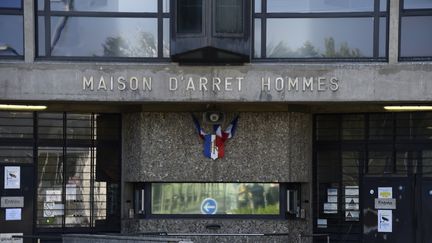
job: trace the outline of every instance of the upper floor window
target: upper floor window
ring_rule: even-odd
[[[432,33],[431,29],[432,23],[432,1],[428,0],[404,0],[402,6],[401,12],[400,35],[400,58],[403,60],[428,59],[432,59]]]
[[[387,0],[294,0],[290,1],[280,0],[254,0],[254,58],[260,58],[296,60],[336,59],[351,60],[368,59],[385,60],[387,56],[387,29],[388,21]]]
[[[22,0],[2,0],[0,3],[0,58],[14,58],[18,57],[22,58],[24,50],[23,29],[23,15]]]
[[[169,0],[51,0],[47,1],[38,0],[37,14],[38,18],[38,48],[37,53],[39,57],[60,58],[64,57],[82,59],[135,59],[139,60],[152,59],[161,59],[169,56]]]

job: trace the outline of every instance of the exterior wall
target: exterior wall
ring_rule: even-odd
[[[171,182],[176,181],[187,182],[191,181],[212,182],[220,181],[231,182],[237,181],[250,182],[309,182],[312,156],[312,119],[310,114],[278,112],[280,113],[240,113],[237,132],[233,138],[227,141],[225,148],[225,157],[214,161],[203,156],[203,143],[196,132],[190,113],[140,113],[124,114],[123,119],[123,159],[124,181],[158,182],[165,181]],[[208,126],[206,131],[211,131]]]
[[[226,143],[225,157],[214,161],[203,156],[203,144],[196,131],[190,113],[132,113],[123,115],[123,181],[128,182],[192,182],[233,182],[237,181],[246,182],[304,182],[302,186],[303,200],[311,202],[310,196],[312,153],[312,118],[311,114],[282,112],[268,113],[240,113],[237,131],[234,137]],[[276,236],[272,238],[218,237],[206,237],[195,239],[195,242],[230,242],[257,241],[266,242],[270,240],[277,242],[297,242],[299,233],[312,233],[312,227],[310,202],[301,206],[306,209],[306,219],[289,220],[247,219],[124,219],[122,225],[122,233],[129,233],[149,232],[190,233],[289,233],[289,236]],[[209,224],[221,224],[221,230],[209,230],[204,227]],[[232,118],[234,114],[228,114],[227,124]],[[206,127],[206,131],[210,131],[210,127]],[[127,200],[128,196],[124,196],[123,200]]]

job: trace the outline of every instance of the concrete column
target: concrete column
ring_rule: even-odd
[[[399,50],[399,10],[400,0],[390,0],[389,31],[389,64],[393,64],[398,62]]]
[[[34,60],[36,47],[35,49],[35,0],[24,0],[23,2],[24,18],[24,59],[26,63],[32,63]]]

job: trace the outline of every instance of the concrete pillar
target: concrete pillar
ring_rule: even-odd
[[[36,47],[35,49],[35,4],[35,0],[24,0],[23,2],[24,18],[24,59],[26,63],[32,63],[34,60]]]
[[[398,62],[399,50],[399,12],[400,0],[390,0],[389,2],[390,6],[389,25],[389,55],[388,59],[390,64],[393,64]]]

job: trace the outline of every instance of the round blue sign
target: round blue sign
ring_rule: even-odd
[[[215,199],[211,198],[207,198],[203,200],[201,204],[201,213],[204,214],[216,214],[217,210],[217,203]]]

